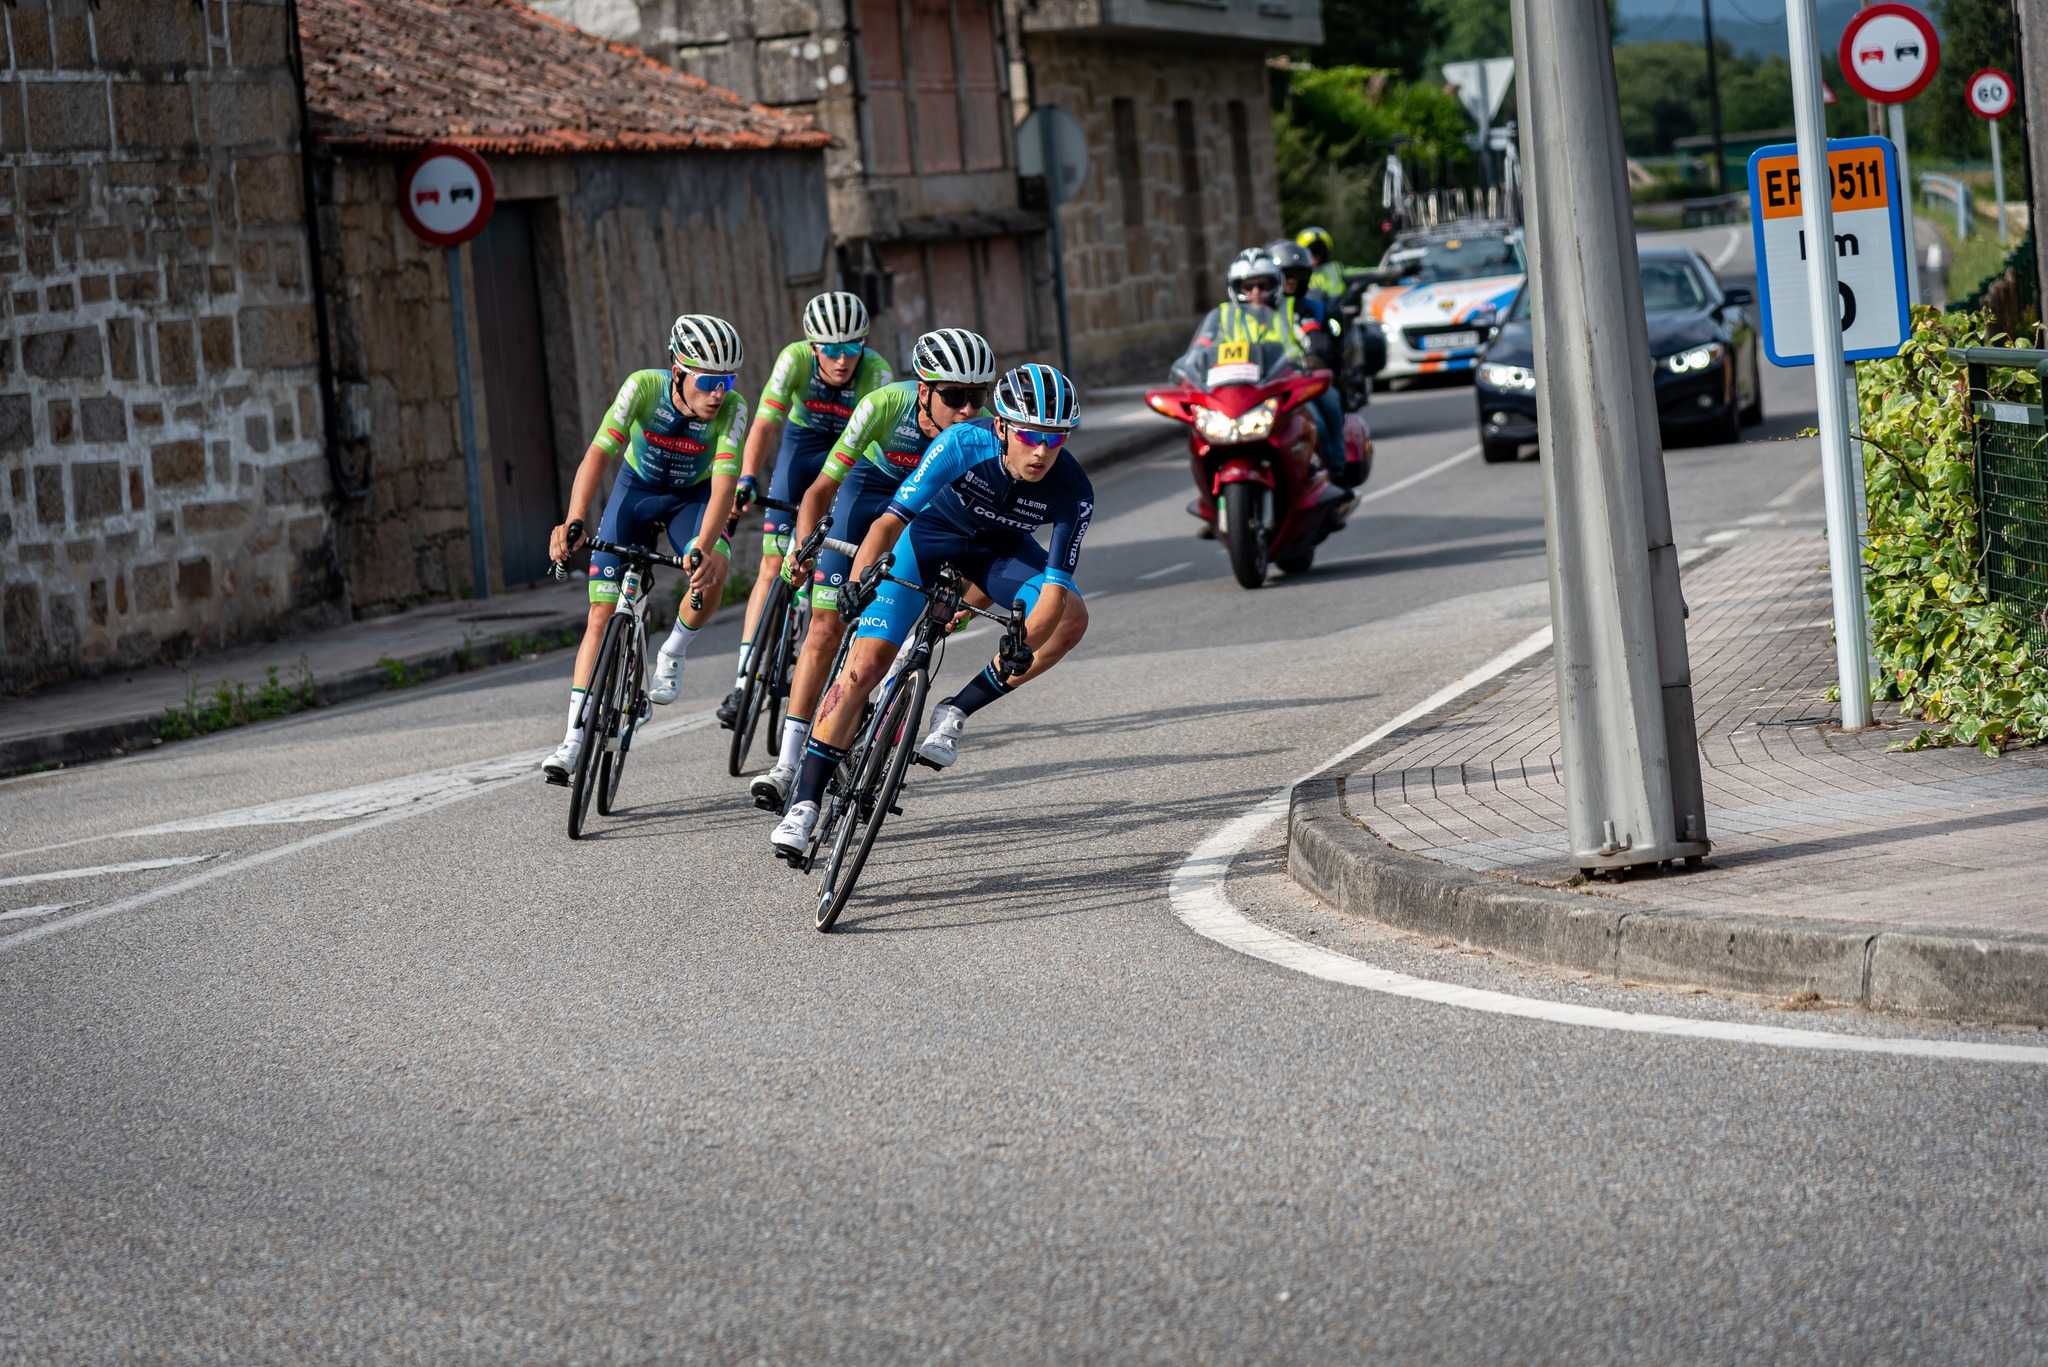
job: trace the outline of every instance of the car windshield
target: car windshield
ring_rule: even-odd
[[[1390,253],[1384,267],[1398,272],[1403,285],[1422,285],[1521,273],[1524,269],[1520,246],[1503,235],[1449,238]]]
[[[1640,277],[1646,313],[1694,311],[1705,307],[1708,300],[1697,274],[1685,262],[1670,260],[1643,261],[1640,266]],[[1509,321],[1527,321],[1530,316],[1531,289],[1525,287],[1518,293],[1508,316]]]

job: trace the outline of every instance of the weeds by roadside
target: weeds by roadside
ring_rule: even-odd
[[[211,694],[201,697],[195,681],[189,685],[186,703],[169,707],[157,724],[158,739],[165,741],[189,739],[222,730],[285,716],[318,705],[318,692],[309,668],[301,661],[298,680],[289,684],[282,681],[278,666],[267,667],[264,681],[253,693],[243,682],[220,681]]]

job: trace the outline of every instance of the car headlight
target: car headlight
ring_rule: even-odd
[[[1232,418],[1216,409],[1204,407],[1196,410],[1195,425],[1204,439],[1214,444],[1227,444],[1238,440],[1238,425]]]
[[[1532,369],[1520,366],[1487,362],[1479,367],[1479,380],[1490,388],[1514,391],[1533,391],[1536,387],[1536,378]]]
[[[1239,440],[1261,440],[1270,433],[1277,414],[1277,399],[1268,399],[1238,419],[1236,425]]]
[[[1665,368],[1675,374],[1685,374],[1704,370],[1716,364],[1723,355],[1725,349],[1721,343],[1711,343],[1666,357],[1663,362]]]

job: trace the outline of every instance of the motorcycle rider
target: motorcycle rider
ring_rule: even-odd
[[[1311,225],[1303,228],[1295,235],[1295,243],[1308,252],[1312,266],[1311,287],[1324,293],[1332,302],[1341,298],[1346,288],[1345,267],[1334,258],[1334,240],[1329,231],[1321,226]]]
[[[1332,372],[1332,385],[1312,401],[1320,437],[1335,433],[1336,459],[1332,461],[1327,439],[1321,449],[1334,481],[1346,489],[1363,482],[1364,466],[1351,462],[1344,448],[1342,430],[1344,407],[1338,382],[1345,362],[1335,320],[1336,300],[1313,286],[1313,270],[1309,251],[1288,239],[1280,239],[1264,249],[1281,271],[1283,293],[1282,308],[1314,366]]]

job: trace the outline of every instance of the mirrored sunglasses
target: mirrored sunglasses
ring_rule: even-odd
[[[843,343],[813,344],[821,356],[829,359],[840,360],[858,357],[865,350],[863,342],[841,342]]]
[[[731,389],[737,377],[732,373],[722,373],[718,374],[695,372],[691,374],[691,385],[699,391],[712,392],[721,392]]]
[[[1058,449],[1067,439],[1070,433],[1063,431],[1044,431],[1025,428],[1015,428],[1015,434],[1022,443],[1032,447]]]

